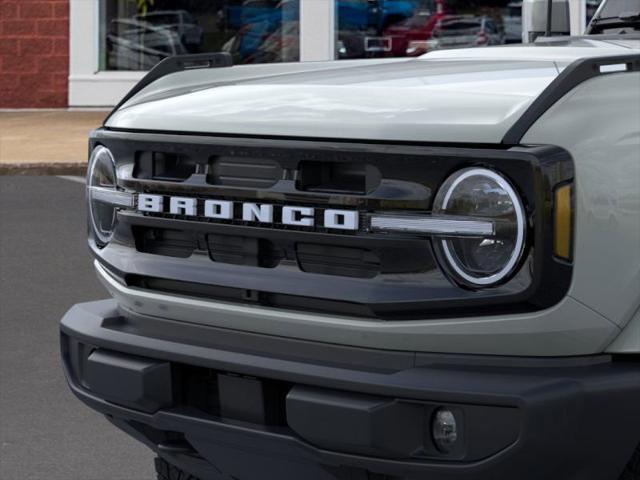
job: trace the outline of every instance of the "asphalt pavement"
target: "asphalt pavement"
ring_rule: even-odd
[[[90,410],[69,392],[62,372],[59,354],[58,321],[74,303],[104,298],[108,296],[94,275],[86,242],[86,219],[83,184],[56,177],[16,177],[0,176],[0,480],[153,480],[152,452],[119,431],[100,415]]]

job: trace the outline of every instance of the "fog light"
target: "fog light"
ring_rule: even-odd
[[[443,408],[439,408],[435,413],[432,420],[432,436],[437,449],[444,453],[449,453],[452,449],[458,439],[458,428],[454,414],[449,409]]]

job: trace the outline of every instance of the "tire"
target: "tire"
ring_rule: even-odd
[[[198,478],[181,470],[160,457],[156,457],[155,462],[155,467],[157,474],[157,480],[199,480]]]
[[[636,449],[633,455],[619,479],[620,480],[640,480],[640,443],[636,448]]]

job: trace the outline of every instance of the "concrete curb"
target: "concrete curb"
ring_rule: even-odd
[[[75,163],[69,162],[67,163],[8,163],[0,164],[0,175],[73,175],[84,176],[86,173],[86,163]]]

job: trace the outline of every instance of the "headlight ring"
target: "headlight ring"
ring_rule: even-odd
[[[443,184],[435,198],[433,211],[434,215],[455,215],[462,218],[475,219],[481,218],[495,222],[495,232],[492,236],[434,238],[433,243],[436,254],[445,270],[457,283],[472,288],[482,288],[496,285],[504,281],[514,273],[524,251],[526,235],[526,216],[521,198],[507,179],[500,174],[486,168],[473,167],[460,170],[451,175]]]
[[[109,194],[117,192],[117,183],[116,164],[112,153],[105,146],[97,146],[92,152],[90,157],[87,178],[87,199],[91,226],[97,242],[100,246],[104,246],[112,239],[116,221],[116,206],[109,201]]]

